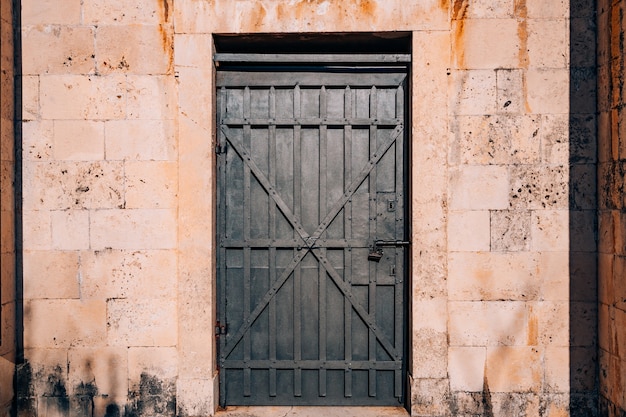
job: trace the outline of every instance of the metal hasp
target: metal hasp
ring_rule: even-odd
[[[407,229],[406,219],[408,151],[406,116],[408,66],[405,57],[393,57],[366,64],[362,55],[347,63],[303,64],[301,55],[291,63],[285,55],[277,65],[241,63],[249,56],[221,56],[216,78],[218,197],[218,316],[220,392],[220,405],[397,405],[405,400],[406,359]],[[393,243],[376,262],[367,262],[372,246],[389,246]]]
[[[410,241],[390,240],[375,240],[370,252],[368,255],[368,260],[371,261],[378,262],[381,260],[384,253],[382,247],[401,247],[410,245]]]

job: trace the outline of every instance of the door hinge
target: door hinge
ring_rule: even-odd
[[[224,325],[220,325],[222,324],[218,321],[215,326],[215,333],[216,337],[219,337],[221,335],[225,335],[226,333],[226,326]]]
[[[215,153],[218,155],[224,154],[226,152],[226,148],[225,144],[217,144],[215,147]]]

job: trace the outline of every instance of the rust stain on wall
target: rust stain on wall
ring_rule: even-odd
[[[537,316],[533,313],[532,308],[529,313],[528,326],[528,339],[527,343],[530,347],[538,344],[538,321]]]
[[[163,17],[163,21],[164,23],[169,21],[169,0],[160,0],[159,5],[162,12]]]
[[[371,0],[361,0],[357,5],[359,9],[359,10],[362,14],[370,16],[374,16],[376,9],[377,6],[375,1]]]
[[[453,44],[454,48],[453,53],[456,59],[458,69],[459,68],[465,68],[464,43],[464,28],[468,5],[468,0],[454,0],[453,5],[452,18],[453,22]]]
[[[527,20],[528,14],[526,0],[515,0],[514,9],[514,14],[518,22],[518,26],[517,30],[519,41],[520,41],[518,55],[519,66],[524,70],[522,74],[522,84],[525,109],[527,113],[531,113],[531,109],[528,100],[527,75],[527,70],[529,66],[528,43],[528,33]]]
[[[249,19],[244,23],[243,27],[248,28],[252,31],[259,31],[263,27],[267,12],[265,8],[262,3],[256,3],[248,12]]]

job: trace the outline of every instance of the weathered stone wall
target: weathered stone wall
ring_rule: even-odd
[[[15,338],[16,333],[15,324],[16,301],[15,284],[15,210],[14,178],[15,170],[14,143],[14,66],[13,1],[1,1],[0,6],[0,122],[0,416],[10,416],[13,394],[13,380],[15,368],[16,349]]]
[[[215,357],[212,330],[214,319],[214,198],[212,33],[412,31],[412,224],[410,390],[412,415],[566,416],[573,404],[570,391],[583,392],[575,409],[592,416],[594,379],[595,325],[595,183],[594,114],[595,85],[586,69],[595,63],[571,61],[570,26],[577,24],[594,39],[592,2],[525,0],[328,0],[324,1],[140,0],[22,0],[23,57],[24,253],[24,339],[26,364],[19,370],[20,403],[24,412],[111,415],[123,409],[127,415],[210,415],[216,406]],[[581,283],[575,296],[569,284],[575,275]],[[577,100],[574,107],[569,91],[575,83]]]
[[[626,95],[624,80],[626,69],[624,58],[624,35],[626,31],[625,5],[621,2],[603,0],[598,2],[598,33],[599,127],[598,131],[599,149],[599,183],[599,332],[600,402],[601,415],[610,417],[624,415],[626,411],[626,356],[624,350],[626,339],[626,201],[625,197],[626,159],[626,117],[625,109]]]
[[[178,331],[179,309],[177,291],[184,291],[184,282],[179,285],[178,277],[183,275],[178,249],[182,249],[184,227],[178,225],[178,196],[179,151],[177,113],[177,92],[173,64],[173,32],[171,4],[166,1],[124,1],[76,0],[54,1],[28,0],[22,2],[23,84],[23,162],[24,354],[26,361],[19,371],[20,411],[27,415],[119,415],[174,415],[178,390],[185,390],[183,362],[179,357],[183,331]],[[204,365],[208,379],[212,377],[211,363]]]

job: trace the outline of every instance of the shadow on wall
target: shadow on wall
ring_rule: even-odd
[[[570,55],[569,176],[569,206],[570,210],[569,225],[570,244],[569,251],[570,291],[569,327],[570,365],[570,413],[571,417],[598,416],[598,380],[597,365],[598,361],[597,340],[598,333],[597,318],[597,202],[596,194],[597,144],[597,124],[596,17],[595,2],[590,0],[572,0],[570,4]]]

